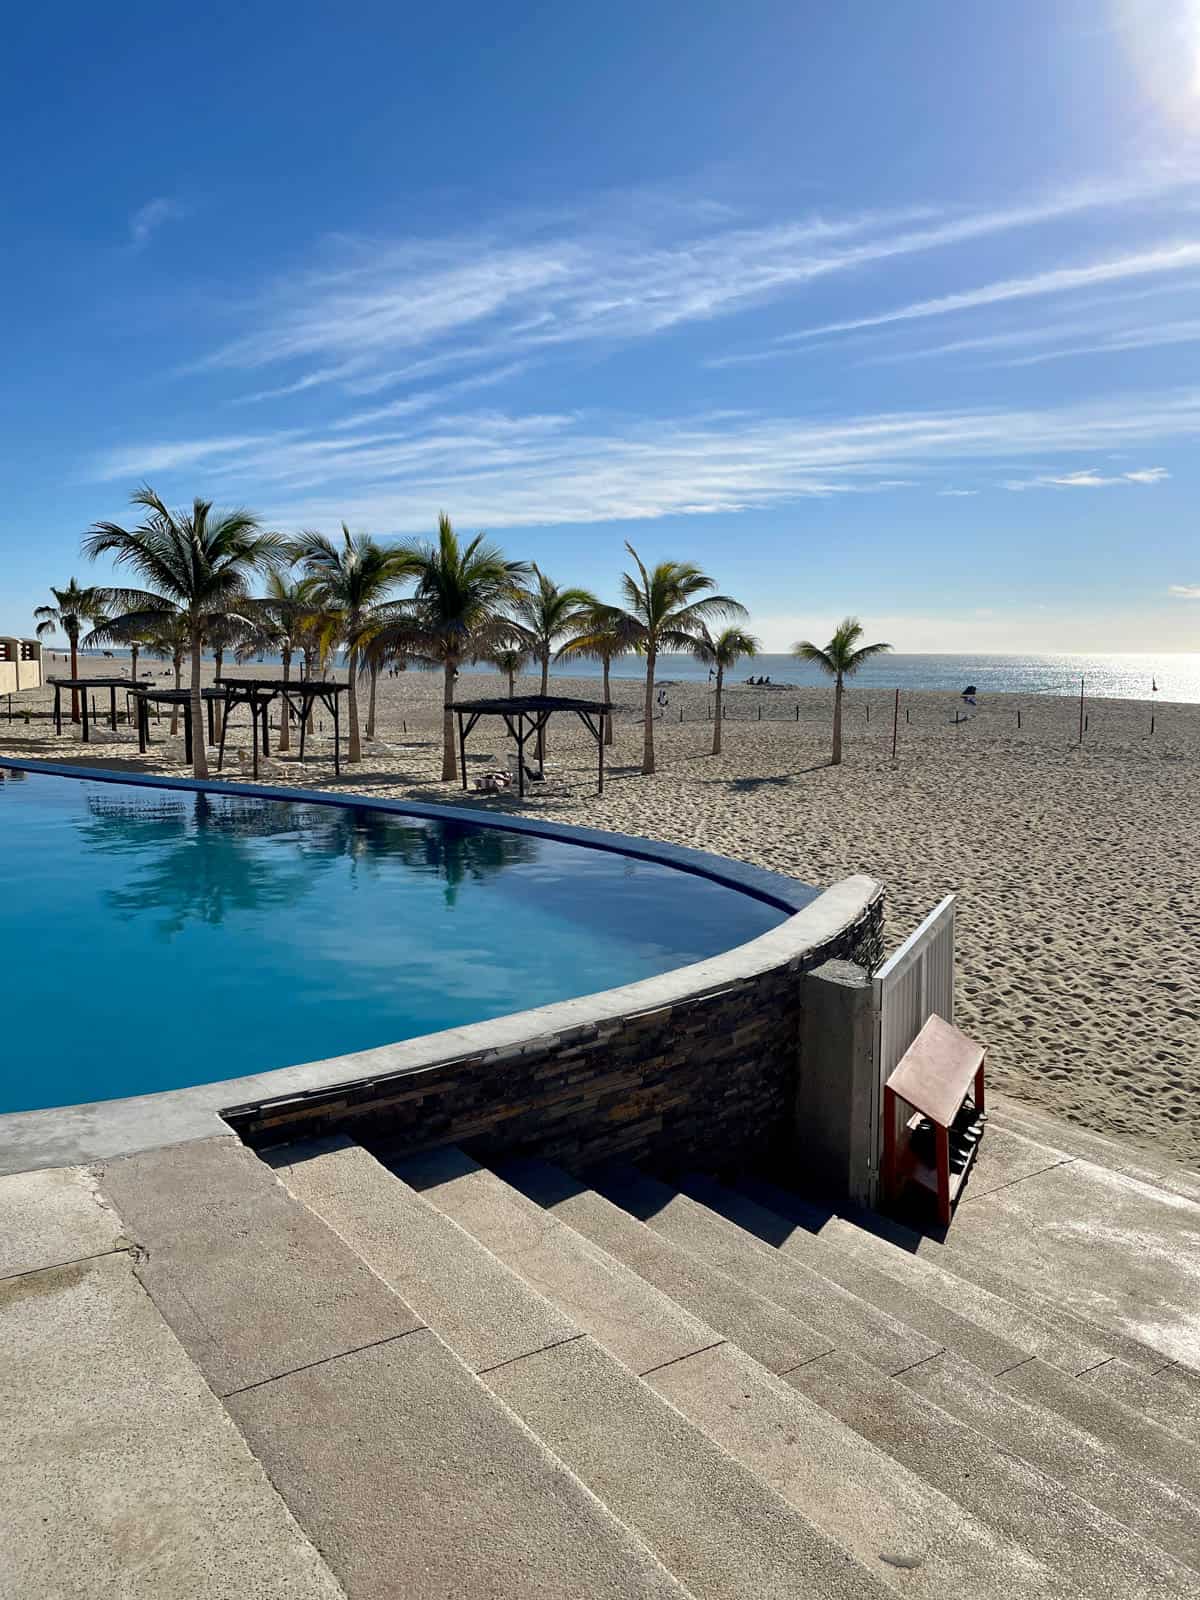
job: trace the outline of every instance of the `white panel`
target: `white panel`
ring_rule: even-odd
[[[935,909],[878,970],[874,980],[876,1020],[876,1069],[871,1110],[872,1126],[868,1148],[874,1152],[874,1161],[862,1197],[872,1203],[877,1197],[878,1172],[882,1141],[882,1105],[884,1084],[932,1013],[954,1022],[954,947],[956,895],[945,897]]]

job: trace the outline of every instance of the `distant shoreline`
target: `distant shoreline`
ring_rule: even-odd
[[[1082,675],[1085,703],[1114,701],[1164,707],[1200,704],[1200,653],[1149,656],[1114,653],[1106,656],[961,655],[908,655],[897,653],[881,657],[846,685],[849,697],[870,697],[873,705],[881,696],[937,695],[953,706],[967,686],[975,685],[980,708],[1003,696],[1044,702],[1052,699],[1077,700]],[[740,662],[724,683],[727,694],[741,698],[747,690],[770,695],[772,702],[789,693],[801,695],[830,687],[828,680],[790,655],[763,655]],[[706,668],[692,657],[661,656],[655,682],[662,687],[712,688]],[[642,682],[645,668],[633,657],[613,662],[611,676],[614,692]],[[600,664],[576,661],[566,670],[551,669],[551,684],[582,680],[599,683]],[[80,654],[90,672],[105,661],[128,662],[128,651]],[[168,665],[142,654],[138,676],[151,671],[161,683],[170,675]],[[494,670],[484,665],[464,665],[463,678],[498,677]],[[413,666],[400,675],[421,683],[440,669]],[[225,671],[268,671],[281,663],[266,659]],[[63,651],[55,651],[56,660],[46,662],[46,674],[63,674]],[[771,677],[769,685],[749,684],[748,677]],[[345,666],[339,664],[328,671],[344,680]],[[205,657],[206,679],[211,679],[212,661]]]

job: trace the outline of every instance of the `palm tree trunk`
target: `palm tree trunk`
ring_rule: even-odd
[[[541,682],[540,693],[544,698],[548,693],[548,681],[550,656],[548,647],[541,653]],[[540,766],[544,763],[545,751],[545,724],[544,721],[537,734],[537,754]]]
[[[515,696],[515,670],[511,667],[507,670],[508,684],[508,689],[509,697],[512,698]]]
[[[76,629],[68,632],[70,651],[70,676],[74,679],[78,677],[77,653],[78,633]],[[80,713],[80,707],[78,691],[73,688],[71,692],[71,722],[78,724],[81,720]]]
[[[610,683],[610,660],[609,656],[603,656],[602,663],[603,698],[606,703],[611,700]],[[614,739],[613,721],[611,713],[605,713],[604,718],[604,742],[605,746],[612,746]]]
[[[653,725],[654,693],[656,650],[651,646],[647,648],[644,705],[644,741],[642,775],[652,775],[655,771],[655,755]]]
[[[280,728],[276,748],[279,753],[287,753],[290,749],[290,711],[286,696],[282,696],[281,701]],[[287,684],[290,678],[291,650],[285,646],[282,652],[282,681]]]
[[[174,651],[172,658],[173,686],[176,691],[180,690],[182,678],[182,653],[179,649]],[[169,732],[172,739],[178,735],[179,723],[179,710],[177,704],[173,704]]]
[[[370,676],[368,712],[365,735],[368,740],[374,740],[376,729],[376,701],[379,672],[378,664],[372,662],[369,669]]]
[[[191,670],[190,693],[193,758],[193,776],[198,779],[207,777],[206,731],[202,716],[201,683],[202,659],[202,641],[200,629],[196,627],[193,632],[191,643]]]
[[[349,690],[348,695],[349,721],[349,749],[348,760],[352,763],[361,762],[361,745],[358,714],[357,687],[357,649],[351,649],[347,657]]]
[[[720,755],[722,748],[722,712],[723,690],[723,667],[718,664],[716,677],[714,719],[714,728],[712,748],[712,755]]]
[[[835,686],[835,696],[833,730],[833,747],[831,765],[837,765],[842,763],[842,721],[843,699],[843,678],[840,672],[836,675]]]
[[[313,676],[313,664],[310,652],[307,648],[304,652],[303,676],[305,680],[311,680]],[[315,729],[315,705],[310,702],[308,711],[306,733],[311,736]]]
[[[219,687],[219,680],[223,665],[223,648],[216,648],[214,652],[214,687]],[[218,702],[216,706],[216,722],[215,731],[219,739],[223,731],[224,715],[224,706]]]
[[[443,760],[441,777],[443,782],[455,781],[457,775],[457,765],[455,745],[453,704],[454,694],[454,673],[456,664],[453,658],[448,657],[444,663],[443,742]]]

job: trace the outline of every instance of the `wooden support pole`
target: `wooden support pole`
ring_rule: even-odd
[[[898,686],[895,691],[894,706],[892,750],[892,759],[896,759],[898,734],[898,719],[900,695]]]
[[[1084,690],[1085,679],[1081,674],[1080,702],[1079,721],[1079,744],[1082,745],[1084,737],[1085,729]]]

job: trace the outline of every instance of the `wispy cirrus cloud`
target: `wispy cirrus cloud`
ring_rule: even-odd
[[[1155,485],[1169,478],[1171,473],[1161,467],[1152,467],[1111,475],[1105,474],[1096,469],[1084,469],[1062,474],[1044,474],[1028,480],[1009,480],[1002,485],[1006,490],[1018,492],[1033,488],[1096,488],[1127,485]]]
[[[896,492],[945,474],[947,465],[1046,460],[1200,437],[1199,389],[1057,408],[892,412],[814,420],[726,413],[687,418],[610,418],[551,412],[513,415],[502,411],[426,414],[390,427],[305,430],[123,447],[91,462],[92,477],[112,481],[153,472],[164,477],[202,461],[214,494],[254,504],[282,524],[299,526],[346,519],[385,532],[427,531],[438,508],[445,506],[466,523],[490,526],[543,526],[742,511],[784,504],[815,496]],[[1110,480],[1097,471],[1054,472],[1043,467],[1027,486],[1086,487]],[[1160,482],[1165,469],[1147,466],[1111,477],[1128,485]]]
[[[1057,268],[1024,277],[1007,279],[973,289],[915,302],[883,312],[829,323],[781,336],[778,343],[785,346],[817,337],[872,328],[1084,288],[1160,273],[1167,274],[1200,267],[1200,239],[1165,243],[1149,250],[1123,255],[1078,266]]]
[[[176,200],[166,197],[156,197],[137,209],[129,219],[130,241],[135,250],[143,248],[164,223],[183,214],[183,209]]]
[[[1194,601],[1200,601],[1200,584],[1176,584],[1169,587],[1168,594],[1175,598]]]
[[[898,258],[941,250],[1009,231],[1038,227],[1159,198],[1190,178],[1155,168],[1109,182],[1085,184],[1008,206],[968,211],[927,206],[838,216],[825,214],[749,223],[721,207],[661,208],[615,226],[612,206],[602,214],[551,220],[515,218],[472,234],[399,242],[338,237],[325,243],[326,265],[277,280],[252,312],[253,326],[204,357],[202,368],[248,371],[303,364],[304,371],[242,398],[246,401],[281,398],[334,382],[369,393],[418,379],[474,361],[492,365],[586,342],[648,339],[689,323],[714,320],[797,293],[812,283]]]
[[[480,373],[434,389],[418,392],[382,406],[356,413],[331,424],[336,430],[343,431],[409,416],[441,405],[464,394],[499,385],[526,370],[527,362],[513,362],[493,371]]]

